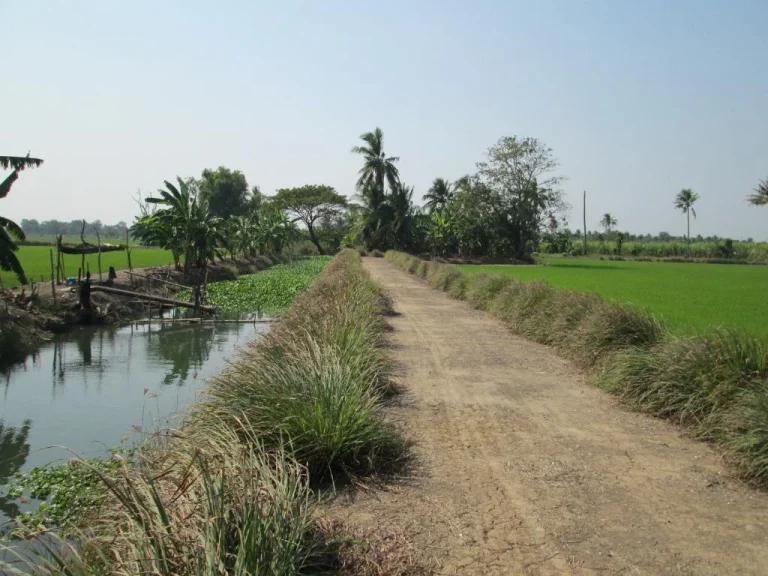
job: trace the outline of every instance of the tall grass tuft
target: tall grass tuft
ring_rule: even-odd
[[[0,568],[5,573],[33,573],[43,575],[111,575],[172,574],[180,576],[278,576],[329,572],[342,566],[354,545],[316,519],[316,501],[311,486],[322,478],[372,473],[402,461],[405,441],[381,417],[383,399],[392,392],[384,346],[384,315],[392,306],[364,271],[358,253],[346,249],[327,266],[315,284],[301,295],[265,338],[250,344],[228,371],[212,381],[207,397],[192,411],[181,431],[142,447],[133,461],[127,462],[115,474],[98,473],[108,498],[82,522],[75,546],[38,534],[38,546],[3,551],[17,557]]]
[[[605,301],[598,295],[559,290],[541,281],[526,282],[495,274],[468,275],[453,266],[430,262],[427,280],[432,286],[469,301],[472,305],[502,320],[514,331],[535,341],[555,346],[589,370],[596,384],[619,396],[631,407],[673,420],[689,428],[697,437],[723,446],[740,466],[746,477],[760,483],[768,483],[768,342],[736,331],[722,330],[681,339],[672,337],[657,318],[646,311]],[[420,266],[420,260],[406,254],[388,251],[386,257],[405,270]]]
[[[234,420],[244,413],[260,437],[270,446],[286,442],[297,459],[308,468],[314,480],[329,476],[367,474],[395,464],[404,453],[404,443],[397,433],[381,419],[381,408],[384,398],[392,392],[385,353],[383,316],[386,303],[377,287],[363,271],[357,255],[346,250],[330,264],[313,287],[298,298],[285,318],[265,337],[244,351],[239,359],[222,375],[212,380],[208,400],[201,408],[200,422],[205,422],[212,413],[217,419]]]

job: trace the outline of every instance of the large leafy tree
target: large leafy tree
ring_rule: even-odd
[[[377,186],[382,195],[385,191],[385,184],[389,185],[390,191],[395,188],[399,180],[399,174],[396,164],[400,158],[386,156],[383,146],[383,131],[377,126],[374,131],[365,133],[360,136],[365,145],[352,147],[352,152],[363,156],[364,162],[363,166],[359,171],[359,177],[357,183],[357,189],[361,191],[373,184]]]
[[[693,204],[699,199],[699,195],[691,189],[682,189],[677,195],[674,202],[675,208],[682,211],[687,216],[687,229],[686,244],[688,253],[690,257],[690,217],[691,213],[696,219],[696,213]]]
[[[222,166],[215,170],[206,169],[202,172],[202,176],[199,182],[200,197],[207,202],[212,215],[222,218],[229,218],[233,216],[242,215],[248,211],[251,200],[247,181],[243,173],[238,170],[231,170]]]
[[[748,196],[748,201],[752,204],[757,206],[762,205],[768,205],[768,177],[764,180],[759,182],[758,186],[755,188],[754,193]]]
[[[277,190],[274,200],[288,215],[294,222],[301,221],[306,227],[311,241],[317,248],[320,254],[326,253],[317,236],[316,227],[318,223],[332,218],[341,214],[347,204],[346,198],[338,194],[333,187],[324,185],[306,185],[301,187]]]
[[[21,284],[25,284],[27,280],[22,266],[16,255],[18,248],[14,240],[19,241],[25,240],[25,235],[22,229],[14,222],[7,218],[0,216],[0,270],[15,272]],[[5,198],[9,193],[13,184],[18,180],[18,174],[25,169],[39,167],[43,162],[42,158],[31,158],[29,154],[25,157],[11,156],[0,156],[0,167],[4,170],[11,169],[11,173],[0,182],[0,199]]]
[[[492,201],[498,224],[502,226],[498,231],[507,238],[511,254],[522,259],[527,259],[538,242],[546,220],[550,214],[562,212],[566,206],[557,187],[565,178],[552,173],[560,166],[550,148],[536,138],[502,137],[488,150],[486,160],[477,164],[477,180],[493,194]]]
[[[437,211],[444,210],[449,203],[453,195],[453,188],[450,182],[442,178],[436,178],[428,191],[424,196],[424,200],[426,200],[425,207],[430,213]]]

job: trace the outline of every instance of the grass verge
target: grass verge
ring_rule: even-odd
[[[312,485],[322,478],[375,473],[402,461],[405,443],[395,431],[381,420],[382,401],[389,392],[382,314],[388,303],[363,270],[358,254],[345,250],[330,263],[312,287],[300,295],[268,336],[249,345],[228,371],[212,381],[207,398],[192,411],[184,428],[157,439],[109,474],[93,469],[108,495],[80,524],[82,531],[75,534],[76,547],[41,534],[35,535],[37,546],[5,551],[17,555],[17,563],[3,566],[7,573],[19,573],[33,566],[35,574],[127,574],[226,575],[239,576],[323,573],[422,573],[418,564],[375,572],[360,557],[366,551],[328,522],[319,521]]]
[[[540,281],[521,281],[504,274],[469,274],[453,265],[424,261],[403,253],[391,251],[385,256],[401,268],[426,280],[431,286],[464,300],[502,320],[515,332],[538,342],[555,346],[589,371],[594,383],[621,397],[629,406],[685,425],[695,436],[720,445],[739,466],[746,478],[760,484],[768,484],[768,344],[764,339],[734,330],[715,330],[682,338],[670,334],[659,320],[646,311],[610,302],[595,294],[562,290]]]

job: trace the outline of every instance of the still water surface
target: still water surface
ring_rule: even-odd
[[[176,421],[175,417],[189,402],[198,398],[205,379],[219,372],[237,350],[267,328],[267,324],[222,324],[213,325],[147,324],[118,328],[83,327],[57,337],[25,362],[0,375],[0,486],[19,471],[24,472],[36,466],[52,462],[62,462],[73,457],[72,453],[62,448],[49,448],[53,445],[63,446],[82,456],[105,456],[111,447],[140,440],[141,436]],[[0,522],[18,511],[18,502],[4,498],[0,489]]]

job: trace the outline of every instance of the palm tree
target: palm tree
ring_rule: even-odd
[[[356,188],[361,191],[371,184],[376,183],[383,194],[387,182],[391,191],[395,188],[399,180],[399,173],[395,163],[400,159],[396,157],[387,157],[383,149],[383,131],[377,126],[374,131],[365,133],[360,136],[366,145],[353,147],[351,152],[363,155],[364,165],[360,170]]]
[[[687,217],[687,241],[686,243],[688,255],[690,258],[690,214],[692,213],[695,219],[696,217],[696,213],[692,205],[699,199],[699,195],[690,189],[682,189],[677,195],[674,202],[675,208],[681,210]]]
[[[184,271],[186,276],[193,261],[198,267],[203,267],[208,260],[213,261],[216,256],[220,256],[218,248],[225,245],[222,219],[213,215],[207,201],[199,195],[194,181],[190,179],[186,180],[177,177],[178,186],[165,181],[166,189],[158,190],[158,197],[147,198],[145,203],[159,206],[157,210],[142,217],[133,228],[134,235],[152,244],[172,250],[177,263],[180,255],[184,255]]]
[[[23,268],[15,253],[19,249],[15,243],[14,238],[18,241],[23,241],[25,237],[23,230],[14,222],[9,219],[0,216],[0,270],[14,272],[23,285],[27,280]],[[0,182],[0,199],[5,198],[10,191],[12,185],[18,178],[18,173],[28,168],[38,167],[43,163],[42,159],[30,157],[28,153],[26,157],[8,156],[0,156],[0,168],[6,170],[12,167],[12,172]]]
[[[608,235],[617,224],[617,219],[609,213],[605,213],[600,222],[600,226],[605,230]]]
[[[442,178],[437,178],[433,181],[432,186],[424,196],[425,201],[426,199],[425,207],[431,212],[443,210],[448,204],[453,197],[454,189],[450,182]]]
[[[762,205],[768,205],[768,177],[766,179],[760,182],[752,195],[748,196],[748,201],[752,204],[757,206]]]
[[[387,204],[393,243],[396,249],[402,249],[410,247],[413,229],[413,221],[415,212],[412,200],[413,192],[413,187],[409,187],[402,183],[398,183],[387,199]]]

